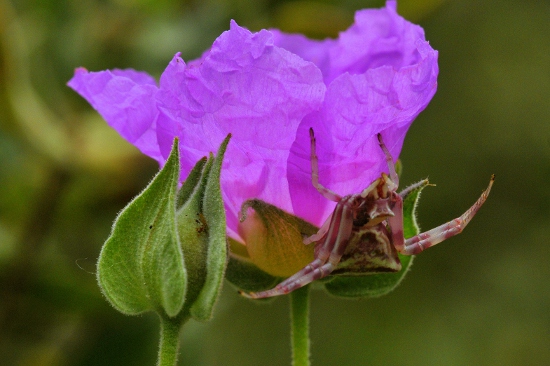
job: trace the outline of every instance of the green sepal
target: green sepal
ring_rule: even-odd
[[[401,192],[400,193],[403,199],[403,210],[404,232],[404,237],[407,239],[419,234],[420,233],[420,229],[416,219],[416,211],[420,196],[421,192],[426,186],[430,185],[428,179],[425,179],[421,181],[408,187]]]
[[[206,268],[209,234],[208,226],[203,214],[203,204],[205,189],[209,173],[211,169],[214,158],[212,156],[207,160],[200,162],[200,171],[198,171],[199,162],[195,167],[192,172],[199,172],[193,180],[195,184],[183,185],[180,192],[185,191],[177,197],[179,206],[176,213],[177,227],[188,273],[188,284],[186,301],[182,313],[189,314],[191,307],[197,298],[204,285],[207,270]]]
[[[174,317],[178,314],[183,305],[186,291],[186,273],[183,256],[176,229],[175,214],[175,204],[179,173],[179,163],[178,140],[175,138],[171,153],[165,165],[146,188],[121,211],[114,223],[111,234],[102,248],[97,265],[97,277],[100,288],[108,300],[116,309],[125,314],[133,315],[152,310]]]
[[[203,171],[208,158],[204,157],[197,162],[182,185],[178,193],[176,203],[176,209],[180,209],[189,199],[191,195],[195,190],[197,186],[203,175]]]
[[[215,157],[210,156],[211,167],[204,170],[203,175],[207,173],[204,189],[204,196],[202,202],[202,216],[195,218],[201,226],[200,230],[207,238],[206,250],[202,250],[204,269],[204,276],[200,290],[189,290],[197,293],[197,298],[191,303],[189,311],[191,316],[197,320],[205,321],[211,319],[215,303],[219,295],[223,281],[227,264],[226,218],[224,204],[222,199],[220,183],[220,176],[223,159],[231,135],[228,135],[221,145]]]
[[[238,289],[244,292],[256,292],[268,290],[274,287],[283,280],[283,278],[272,276],[261,270],[250,261],[243,258],[230,255],[226,275],[227,280]]]
[[[257,292],[267,290],[274,287],[284,279],[280,277],[273,276],[263,271],[256,266],[249,257],[245,246],[228,237],[231,252],[229,256],[229,260],[226,272],[226,279],[234,286],[238,289],[245,292]]]
[[[385,273],[373,274],[362,276],[332,276],[327,279],[324,286],[327,292],[335,296],[348,298],[365,297],[378,297],[387,294],[397,287],[403,279],[413,262],[414,256],[398,255],[402,265],[402,269],[398,272],[394,273]],[[423,180],[405,189],[401,194],[403,198],[403,208],[404,234],[405,238],[409,238],[418,234],[420,231],[416,221],[416,208],[422,189],[429,184],[427,180]]]
[[[401,177],[403,169],[403,165],[400,159],[398,159],[395,163],[395,169],[398,176],[399,177]]]

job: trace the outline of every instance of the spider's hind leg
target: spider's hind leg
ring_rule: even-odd
[[[314,261],[295,274],[279,284],[274,288],[266,291],[251,293],[239,292],[245,297],[256,299],[265,298],[287,294],[329,274],[333,270],[333,266],[330,262],[324,263],[319,259],[315,259]]]
[[[352,211],[347,200],[338,203],[335,210],[326,233],[321,242],[318,242],[315,252],[315,259],[298,272],[279,284],[274,288],[270,290],[254,293],[241,293],[243,296],[256,299],[269,297],[286,294],[304,286],[318,279],[326,277],[335,269],[344,253],[352,233],[353,223]]]

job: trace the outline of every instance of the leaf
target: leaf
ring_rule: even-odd
[[[175,138],[171,153],[164,167],[141,193],[124,208],[116,219],[110,236],[105,243],[99,256],[97,275],[99,285],[108,300],[117,310],[129,315],[137,314],[150,310],[164,312],[171,317],[176,316],[182,307],[185,298],[186,286],[186,274],[183,257],[176,228],[175,215],[175,203],[179,172],[178,140]]]
[[[383,273],[361,276],[335,276],[329,277],[328,281],[324,284],[326,290],[334,296],[351,298],[360,297],[378,297],[386,294],[390,292],[398,286],[410,268],[415,256],[398,255],[402,265],[402,269],[398,272],[394,273]],[[409,238],[421,232],[416,222],[416,208],[422,189],[428,185],[428,181],[424,180],[404,190],[401,194],[403,198],[403,204],[404,234],[405,238]]]

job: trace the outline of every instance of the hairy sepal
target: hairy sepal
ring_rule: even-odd
[[[196,267],[203,278],[189,283],[189,290],[190,296],[196,294],[196,298],[188,302],[190,306],[189,311],[191,316],[197,320],[204,321],[212,318],[213,308],[220,293],[227,264],[226,215],[221,193],[220,180],[221,169],[224,155],[231,136],[229,134],[220,146],[215,157],[211,155],[203,173],[203,179],[204,191],[201,209],[197,217],[189,216],[198,226],[195,233],[201,238],[199,242],[203,247],[206,243],[206,248],[202,247],[195,251],[197,255],[192,257],[194,263],[189,263],[189,270]],[[184,248],[185,253],[189,250]],[[189,212],[191,215],[195,212]]]
[[[99,285],[107,299],[116,309],[125,314],[133,315],[153,310],[171,317],[176,316],[182,308],[186,291],[186,273],[183,256],[176,227],[175,214],[175,204],[179,173],[178,139],[175,139],[170,156],[162,170],[157,174],[146,188],[122,210],[115,221],[111,234],[102,248],[97,267],[97,277]]]
[[[248,292],[255,292],[267,290],[274,287],[277,284],[281,282],[283,278],[279,277],[273,276],[258,268],[252,261],[248,254],[247,247],[230,238],[228,238],[230,250],[229,259],[226,274],[226,279],[234,286],[241,291]]]

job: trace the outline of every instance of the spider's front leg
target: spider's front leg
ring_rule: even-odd
[[[313,128],[310,128],[309,131],[310,136],[311,156],[311,163],[312,183],[315,188],[326,198],[332,201],[338,202],[341,200],[341,196],[329,189],[325,187],[319,183],[318,160],[316,153],[316,140],[314,134]]]
[[[319,183],[318,158],[316,152],[316,140],[314,134],[313,128],[310,128],[309,132],[310,136],[311,158],[311,173],[312,183],[315,188],[326,198],[332,201],[336,202],[340,202],[342,197],[333,191],[325,187]],[[304,240],[304,244],[308,245],[309,244],[320,241],[327,233],[329,228],[332,221],[332,213],[326,220],[320,229],[317,233],[312,235]]]
[[[462,231],[471,220],[485,202],[490,192],[492,186],[495,179],[495,175],[492,175],[488,186],[477,201],[461,216],[435,228],[405,240],[403,236],[403,224],[402,209],[403,203],[401,197],[397,195],[398,199],[394,209],[396,213],[394,217],[387,219],[392,229],[392,234],[393,244],[400,253],[407,255],[412,255],[417,254],[449,238],[462,232]]]

